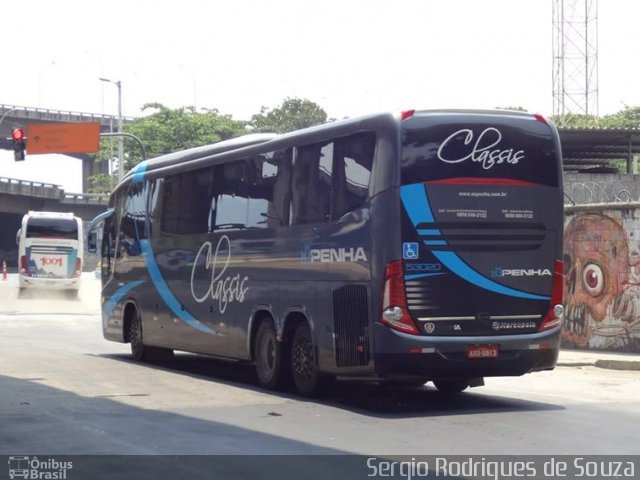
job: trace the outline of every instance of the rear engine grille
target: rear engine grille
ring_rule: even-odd
[[[370,357],[368,331],[368,302],[366,286],[343,286],[333,291],[333,312],[335,339],[336,362],[338,367],[361,366],[367,365]]]

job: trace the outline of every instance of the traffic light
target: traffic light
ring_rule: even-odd
[[[25,150],[26,144],[24,130],[21,128],[14,128],[12,131],[12,138],[14,154],[14,161],[21,161],[25,160]]]

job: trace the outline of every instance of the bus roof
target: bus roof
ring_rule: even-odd
[[[65,218],[74,218],[75,216],[73,212],[58,212],[38,211],[34,211],[30,210],[25,216],[32,217],[42,217]]]
[[[274,143],[274,149],[278,149],[282,143],[286,143],[291,137],[298,137],[302,134],[311,136],[324,131],[357,126],[364,122],[386,119],[393,119],[399,123],[401,119],[401,115],[388,112],[383,112],[331,122],[282,134],[270,133],[257,133],[244,135],[212,144],[174,152],[143,161],[125,174],[122,182],[114,190],[125,184],[138,174],[167,167],[248,147]],[[467,116],[471,117],[480,115],[484,116],[515,117],[535,119],[547,123],[540,115],[519,111],[505,110],[439,109],[431,110],[407,110],[410,115],[406,117],[402,114],[402,119],[409,118],[413,116]]]

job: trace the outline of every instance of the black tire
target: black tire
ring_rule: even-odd
[[[317,360],[309,325],[305,321],[297,326],[292,339],[290,355],[291,359],[291,372],[293,380],[297,390],[301,395],[309,397],[316,396],[320,393],[325,384],[326,378],[318,371]]]
[[[283,346],[277,339],[275,327],[272,319],[267,316],[261,323],[256,334],[255,347],[255,363],[256,371],[260,385],[264,388],[269,389],[275,389],[283,386],[285,382],[286,372],[286,367],[283,361]]]
[[[455,380],[436,380],[433,382],[436,387],[440,393],[447,394],[456,394],[461,392],[466,389],[469,385],[468,380],[462,379]]]
[[[171,349],[159,347],[153,347],[144,345],[143,337],[143,333],[141,321],[139,314],[136,310],[128,324],[128,337],[131,347],[131,354],[135,361],[168,361],[174,358],[174,351]]]
[[[128,339],[130,343],[131,350],[131,354],[134,360],[141,361],[146,358],[146,349],[143,342],[143,334],[140,316],[136,309],[128,323]]]

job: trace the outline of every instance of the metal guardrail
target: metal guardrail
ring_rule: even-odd
[[[97,121],[104,125],[108,125],[112,122],[116,122],[118,117],[115,115],[59,110],[54,109],[29,107],[0,104],[0,115],[11,110],[15,110],[14,115],[21,118],[36,118],[40,120],[63,121]],[[134,121],[136,117],[123,117],[124,122]]]
[[[0,177],[0,193],[4,193],[14,195],[21,195],[40,198],[45,198],[58,199],[64,204],[104,205],[108,203],[109,194],[73,193],[68,193],[63,190],[61,186],[49,183],[30,181],[4,177]]]

